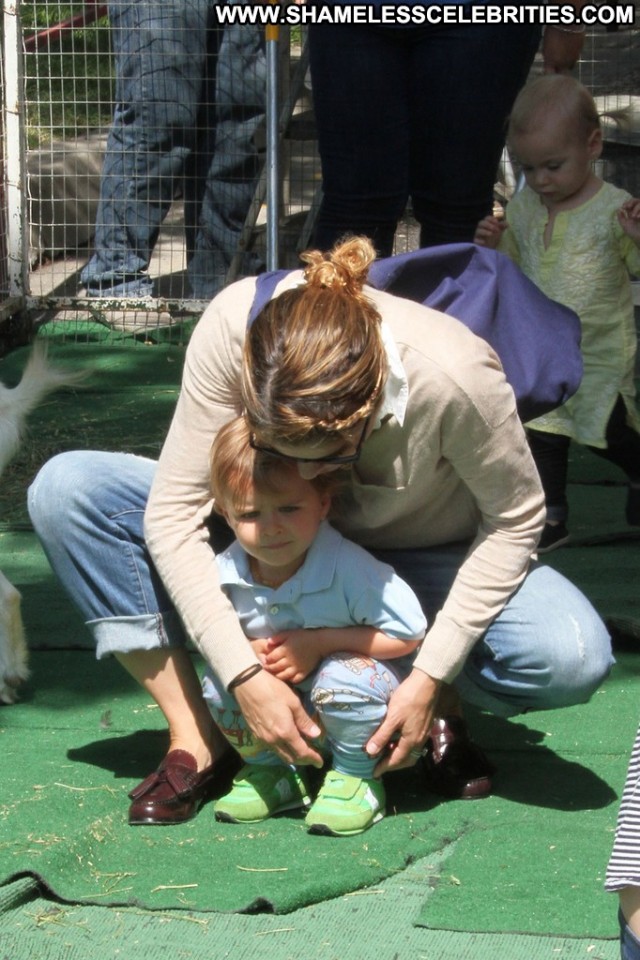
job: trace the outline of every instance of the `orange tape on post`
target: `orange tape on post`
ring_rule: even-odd
[[[279,40],[280,30],[278,25],[272,24],[268,24],[265,29],[265,39],[267,42],[272,41],[278,42]],[[270,3],[278,5],[279,0],[269,0]]]

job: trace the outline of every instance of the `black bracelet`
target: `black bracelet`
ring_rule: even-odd
[[[263,667],[260,663],[256,663],[244,670],[229,683],[227,689],[230,692],[239,686],[252,678],[262,671]]]

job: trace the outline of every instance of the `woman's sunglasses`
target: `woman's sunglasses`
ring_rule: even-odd
[[[364,422],[363,429],[356,447],[353,453],[348,454],[322,457],[300,457],[282,453],[274,448],[257,444],[252,433],[249,439],[249,444],[252,449],[267,454],[283,461],[295,463],[319,463],[335,465],[349,464],[358,461],[365,438],[370,417],[367,417]]]

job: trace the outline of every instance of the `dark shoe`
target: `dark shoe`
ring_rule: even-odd
[[[565,524],[561,523],[555,525],[547,523],[544,528],[537,548],[538,555],[547,553],[566,544],[570,538],[569,532]]]
[[[495,772],[495,768],[484,752],[470,740],[465,721],[456,716],[451,716],[434,721],[424,754],[424,763],[430,788],[435,792],[448,798],[477,799],[487,797],[492,792],[492,776]]]
[[[195,758],[185,750],[174,750],[169,752],[157,769],[128,794],[133,801],[129,810],[129,825],[168,825],[184,823],[194,817],[204,802],[228,788],[230,782],[240,765],[240,757],[231,749],[205,770],[198,772]]]
[[[626,520],[629,525],[636,526],[640,526],[640,485],[629,484],[626,505]]]

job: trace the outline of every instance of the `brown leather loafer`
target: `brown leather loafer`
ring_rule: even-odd
[[[454,716],[434,720],[424,752],[424,761],[429,787],[435,792],[448,798],[479,799],[488,796],[492,790],[492,777],[495,772],[495,768],[482,749],[472,742],[469,736],[466,724],[462,718]]]
[[[184,823],[195,816],[204,802],[226,788],[240,765],[240,759],[235,751],[230,750],[205,770],[198,772],[196,759],[185,750],[174,750],[169,752],[157,769],[128,794],[132,801],[129,811],[129,825],[170,825]]]

